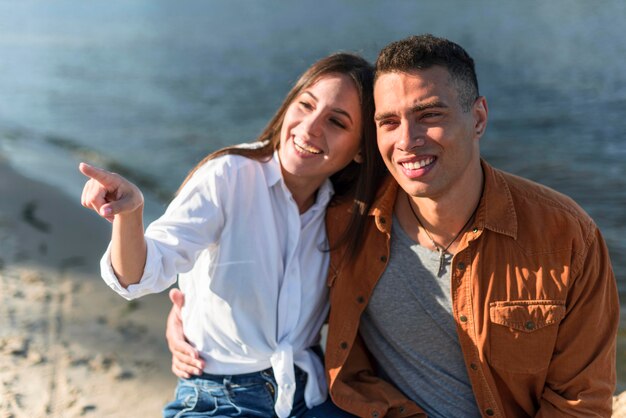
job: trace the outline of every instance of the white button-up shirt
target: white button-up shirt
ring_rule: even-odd
[[[318,343],[320,329],[328,313],[328,300],[326,280],[329,259],[324,221],[325,209],[334,191],[328,179],[319,190],[314,205],[302,216],[282,178],[278,156],[275,152],[273,159],[265,163],[239,156],[228,155],[209,161],[199,169],[169,206],[163,216],[146,229],[147,259],[141,282],[125,289],[120,285],[111,266],[109,248],[102,259],[101,270],[105,282],[126,300],[165,290],[179,278],[179,286],[186,296],[182,313],[185,336],[199,351],[206,364],[205,373],[225,375],[251,373],[272,367],[278,386],[275,408],[278,417],[287,417],[292,407],[295,388],[294,363],[309,375],[304,396],[308,407],[322,403],[326,398],[327,391],[322,362],[309,348]]]

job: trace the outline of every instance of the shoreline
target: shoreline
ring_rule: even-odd
[[[21,176],[0,155],[0,232],[0,417],[127,417],[129,407],[136,416],[160,416],[162,408],[172,398],[177,379],[170,371],[170,357],[165,338],[165,323],[170,304],[166,292],[130,302],[124,300],[109,289],[99,276],[99,260],[109,240],[110,225],[80,205],[78,196],[73,198],[51,186]],[[615,399],[614,417],[626,417],[626,391]],[[626,344],[626,338],[618,338],[618,353]],[[626,382],[618,381],[618,393],[626,390]]]
[[[165,293],[146,297],[134,302],[127,302],[109,289],[99,276],[99,259],[109,240],[111,226],[80,205],[78,196],[74,199],[48,185],[28,179],[19,174],[0,157],[0,249],[0,417],[127,417],[129,408],[138,416],[160,416],[163,405],[172,399],[177,378],[170,372],[171,362],[164,335],[166,317],[170,304]]]

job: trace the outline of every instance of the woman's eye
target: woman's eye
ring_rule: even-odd
[[[337,126],[343,129],[346,129],[346,125],[344,123],[337,119],[331,119],[331,123],[332,123]]]
[[[314,108],[313,107],[309,102],[301,101],[300,100],[299,104],[306,109],[310,110]]]

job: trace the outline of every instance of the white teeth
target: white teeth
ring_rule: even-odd
[[[401,163],[404,168],[413,170],[421,168],[427,165],[432,163],[434,161],[434,157],[431,157],[426,159],[414,162],[409,162]]]
[[[297,137],[294,137],[293,141],[295,146],[297,150],[301,152],[305,152],[313,154],[321,154],[322,152],[323,151],[315,147],[309,145],[301,139]]]

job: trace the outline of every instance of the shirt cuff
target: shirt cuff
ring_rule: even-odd
[[[148,294],[156,293],[160,290],[154,289],[152,282],[151,275],[145,272],[150,270],[144,268],[143,275],[138,283],[132,284],[125,288],[120,284],[119,280],[114,271],[111,260],[111,244],[110,242],[100,262],[101,276],[107,285],[114,291],[126,300],[132,300]],[[148,244],[148,252],[146,260],[146,266],[148,266],[148,261],[150,258],[150,247]]]

